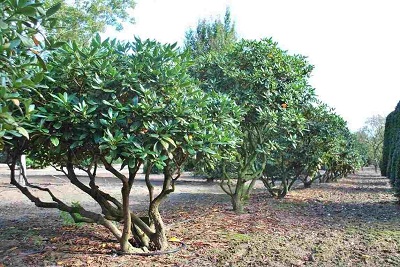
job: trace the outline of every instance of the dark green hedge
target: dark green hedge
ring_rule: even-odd
[[[381,171],[382,175],[389,178],[398,198],[400,199],[400,101],[397,105],[395,110],[388,115],[386,120],[384,138],[383,155],[381,165]]]

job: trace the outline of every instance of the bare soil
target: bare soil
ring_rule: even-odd
[[[4,171],[0,171],[0,266],[222,266],[400,266],[400,206],[389,186],[387,179],[376,174],[371,167],[332,184],[314,184],[311,189],[295,189],[284,199],[273,199],[259,184],[249,202],[245,214],[237,215],[231,211],[228,197],[221,191],[217,183],[208,183],[204,180],[187,174],[180,178],[176,190],[163,205],[162,212],[169,231],[169,237],[175,237],[184,242],[187,247],[174,254],[161,255],[148,257],[118,254],[118,244],[104,228],[94,225],[71,225],[57,210],[41,209],[36,207],[14,188],[9,185],[7,175]],[[98,212],[96,204],[72,186],[61,173],[47,169],[43,170],[29,170],[28,174],[31,182],[50,187],[59,197],[69,202],[78,201],[82,206]],[[139,177],[133,190],[131,204],[135,211],[144,213],[148,196],[143,177]],[[100,172],[99,186],[116,197],[120,190],[120,183],[105,172]],[[161,176],[155,175],[152,179],[156,184],[161,185]],[[87,181],[83,175],[80,180]]]

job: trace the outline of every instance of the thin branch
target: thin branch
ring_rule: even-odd
[[[231,185],[231,178],[228,174],[226,170],[226,161],[224,160],[222,164],[222,181],[221,179],[220,185],[223,191],[229,195],[229,196],[233,196],[234,194]],[[227,182],[225,184],[228,188],[229,192],[223,187],[224,185],[224,181],[226,180]]]
[[[254,177],[250,184],[247,188],[246,192],[245,193],[246,196],[249,196],[253,189],[256,181],[260,178],[257,177]]]
[[[288,187],[288,190],[290,190],[294,183],[297,181],[298,177],[294,177],[290,183]]]
[[[147,165],[147,167],[145,175],[145,179],[146,185],[148,189],[149,193],[149,197],[150,203],[153,201],[154,195],[153,196],[154,191],[154,187],[151,182],[150,180],[150,176],[151,170],[153,166],[153,163],[151,163]]]
[[[220,185],[221,189],[228,195],[232,197],[234,195],[232,191],[230,186],[229,185],[227,190],[224,186],[227,184],[223,184],[221,181]],[[229,188],[229,192],[228,190]]]
[[[96,222],[103,225],[105,219],[99,214],[86,210],[82,207],[72,207],[67,205],[53,194],[49,188],[43,188],[39,186],[33,185],[28,182],[29,187],[43,191],[47,192],[52,198],[53,202],[45,202],[36,197],[29,191],[28,187],[23,186],[16,181],[15,176],[15,170],[11,168],[11,184],[17,187],[20,191],[22,193],[38,207],[49,208],[53,208],[70,213],[70,214],[77,213],[83,217],[87,219],[87,221]],[[27,182],[26,176],[22,171],[25,182]],[[15,163],[11,165],[15,168]]]
[[[115,169],[105,158],[104,155],[101,159],[102,163],[104,164],[105,168],[124,183],[124,182],[127,183],[129,182],[129,179],[124,175],[120,172]]]
[[[163,186],[162,190],[157,197],[154,198],[154,200],[152,204],[157,205],[159,205],[164,198],[169,194],[175,191],[175,180],[173,180],[172,175],[170,168],[170,160],[167,160],[166,165],[164,168],[164,179]]]
[[[154,234],[155,232],[141,219],[134,213],[132,212],[130,213],[133,224],[138,227],[148,236],[150,236]]]
[[[128,165],[129,174],[129,178],[128,180],[129,188],[131,189],[133,185],[134,181],[138,171],[139,171],[140,167],[142,163],[142,161],[140,160],[136,160],[135,166],[134,168],[130,168]]]
[[[89,187],[82,183],[77,177],[75,173],[73,165],[71,162],[71,154],[69,153],[68,157],[69,161],[66,167],[67,173],[62,166],[62,170],[72,184],[76,186],[81,190],[86,193],[90,196],[99,204],[102,209],[102,211],[107,217],[116,219],[121,217],[122,204],[117,200],[108,194],[102,191],[96,186],[95,187],[94,181],[90,184],[94,187]],[[85,170],[91,178],[91,180],[94,180],[95,178],[89,170]],[[112,207],[108,201],[114,204],[117,208]]]

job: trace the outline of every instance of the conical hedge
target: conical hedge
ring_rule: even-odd
[[[397,105],[395,110],[388,115],[386,120],[384,138],[383,155],[381,165],[381,171],[382,175],[389,178],[394,189],[395,189],[396,195],[400,201],[400,101]]]

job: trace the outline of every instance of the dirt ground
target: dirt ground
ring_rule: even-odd
[[[216,183],[207,183],[202,179],[187,174],[180,179],[175,191],[162,206],[162,211],[168,230],[169,237],[176,237],[187,245],[177,253],[152,257],[117,255],[118,244],[108,232],[100,226],[71,224],[60,211],[37,208],[19,192],[8,184],[7,174],[0,170],[0,266],[222,266],[400,266],[400,206],[394,197],[386,178],[378,176],[370,167],[337,183],[315,184],[311,189],[295,189],[284,199],[270,198],[260,184],[249,201],[245,215],[236,215],[230,209],[229,200]],[[32,182],[50,187],[56,195],[68,202],[78,201],[82,206],[97,211],[96,204],[68,183],[61,173],[47,169],[43,170],[29,170],[28,174]],[[135,211],[144,212],[148,196],[143,177],[139,177],[132,192],[131,205]],[[101,188],[113,195],[118,195],[120,189],[118,181],[108,176],[106,172],[100,172],[99,184]],[[153,176],[153,181],[161,186],[161,176]],[[82,176],[81,181],[88,180]]]

